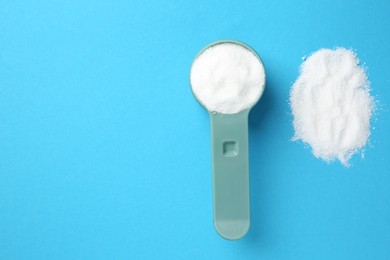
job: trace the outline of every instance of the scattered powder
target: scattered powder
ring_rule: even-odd
[[[338,159],[347,167],[351,156],[365,146],[370,134],[370,120],[374,103],[369,91],[369,84],[364,69],[359,64],[356,54],[350,50],[338,48],[334,50],[322,49],[307,57],[300,69],[301,74],[292,86],[290,101],[294,119],[293,123],[295,131],[294,140],[301,140],[312,147],[314,155],[327,161]]]
[[[205,50],[194,62],[191,69],[190,79],[193,92],[197,98],[206,108],[209,112],[217,112],[225,114],[234,114],[252,106],[256,103],[264,90],[265,76],[264,68],[261,62],[254,53],[239,44],[226,42],[214,45]]]

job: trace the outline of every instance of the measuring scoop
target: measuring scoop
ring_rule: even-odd
[[[230,240],[234,240],[242,238],[248,231],[250,224],[249,177],[249,159],[248,136],[248,116],[251,109],[261,97],[265,86],[265,73],[263,64],[260,58],[252,48],[240,42],[239,41],[218,41],[207,46],[197,55],[192,66],[205,51],[221,44],[234,44],[242,47],[251,52],[260,63],[262,70],[257,73],[264,73],[264,81],[260,83],[261,87],[257,93],[253,103],[249,106],[235,113],[223,113],[209,109],[202,98],[198,94],[194,88],[192,81],[191,84],[192,91],[198,102],[208,110],[211,122],[211,139],[213,194],[214,224],[216,231],[224,238]],[[227,57],[221,57],[222,60]],[[191,67],[191,75],[193,72]]]

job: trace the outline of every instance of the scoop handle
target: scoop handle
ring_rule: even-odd
[[[248,118],[249,110],[245,110],[239,113],[230,115],[214,114],[210,113],[211,123],[212,166],[213,182],[213,193],[214,225],[216,230],[222,237],[231,240],[235,240],[244,236],[248,231],[250,224],[249,180],[248,124]]]

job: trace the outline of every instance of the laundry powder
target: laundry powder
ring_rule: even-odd
[[[338,48],[334,50],[322,49],[314,53],[303,62],[300,69],[300,75],[293,85],[290,94],[290,103],[294,119],[293,124],[295,131],[294,140],[301,140],[311,146],[314,156],[329,161],[337,159],[347,166],[352,155],[365,146],[370,135],[370,120],[373,109],[373,99],[370,95],[369,82],[363,68],[359,66],[359,61],[354,51]]]
[[[239,44],[227,42],[214,45],[208,48],[196,58],[192,66],[190,76],[192,91],[199,101],[208,111],[226,114],[234,114],[239,112],[254,105],[261,95],[264,89],[265,77],[264,67],[258,57],[247,48]]]

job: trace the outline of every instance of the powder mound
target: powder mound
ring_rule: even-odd
[[[370,135],[370,120],[374,104],[373,99],[370,95],[369,82],[363,68],[359,66],[359,60],[353,51],[342,48],[332,49],[321,49],[307,58],[300,68],[300,75],[293,85],[290,94],[290,103],[294,119],[293,124],[295,131],[294,140],[301,140],[310,145],[315,156],[327,161],[340,160],[343,165],[348,166],[350,158],[366,144]]]
[[[234,114],[239,112],[254,105],[261,95],[264,89],[265,77],[265,73],[263,65],[259,59],[250,50],[239,44],[227,43],[218,44],[210,47],[198,56],[194,62],[191,69],[190,78],[192,90],[197,98],[208,111],[226,114]]]

